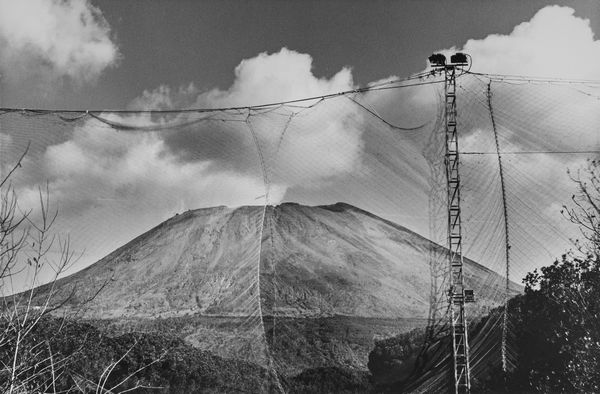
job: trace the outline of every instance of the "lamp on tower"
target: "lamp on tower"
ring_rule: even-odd
[[[446,63],[446,58],[443,54],[439,53],[436,53],[431,55],[428,59],[430,63],[433,67],[444,67]]]
[[[450,62],[446,64],[446,58],[444,54],[438,53],[432,54],[428,59],[432,67],[436,68],[440,67],[442,68],[448,66],[463,66],[468,65],[468,58],[466,54],[460,52],[453,54],[450,58]]]
[[[468,63],[467,55],[459,52],[451,56],[451,63],[454,65],[467,65]]]

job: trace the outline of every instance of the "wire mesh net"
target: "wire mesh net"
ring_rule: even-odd
[[[451,381],[452,354],[448,342],[448,221],[446,189],[443,78],[433,75],[366,89],[294,102],[239,108],[171,111],[69,111],[3,110],[0,114],[0,167],[4,177],[24,151],[22,166],[10,176],[21,210],[39,216],[40,189],[47,190],[53,205],[59,209],[54,232],[70,236],[70,247],[79,257],[53,286],[62,309],[78,309],[82,300],[89,300],[80,316],[115,332],[165,330],[216,356],[258,366],[262,376],[257,392],[286,392],[295,377],[332,367],[362,372],[377,369],[376,356],[368,363],[376,342],[413,332],[421,333],[413,355],[404,357],[400,375],[418,391],[442,391]],[[458,117],[465,287],[474,291],[475,302],[467,305],[467,319],[475,325],[470,339],[472,378],[483,378],[493,367],[513,368],[519,353],[511,344],[511,315],[501,306],[522,291],[521,278],[534,268],[548,264],[571,248],[578,231],[560,216],[561,206],[569,201],[574,189],[567,170],[575,171],[600,150],[600,91],[597,84],[554,81],[528,81],[465,73],[457,79]],[[32,279],[27,269],[3,284],[4,295],[24,290]],[[36,285],[47,281],[53,274],[42,270],[33,280]],[[61,251],[51,250],[47,259],[57,258]],[[479,320],[492,311],[491,319]]]

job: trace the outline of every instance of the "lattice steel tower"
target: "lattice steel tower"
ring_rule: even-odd
[[[459,157],[457,126],[456,87],[456,70],[468,65],[466,54],[458,53],[451,56],[450,63],[446,63],[446,57],[441,54],[435,54],[429,57],[432,68],[443,73],[445,80],[444,86],[445,90],[445,163],[447,187],[449,270],[450,274],[449,279],[448,299],[449,303],[453,359],[454,393],[470,393],[470,375],[468,333],[465,311],[465,302],[472,302],[472,291],[465,289],[463,275],[462,232],[461,221]]]

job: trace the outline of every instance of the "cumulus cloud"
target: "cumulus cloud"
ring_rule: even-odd
[[[67,214],[76,215],[90,208],[116,205],[124,205],[144,210],[153,210],[160,216],[171,214],[182,208],[194,208],[202,206],[225,205],[235,206],[260,201],[265,192],[265,187],[260,177],[251,177],[224,169],[215,169],[209,160],[182,162],[168,151],[159,132],[137,132],[117,133],[96,121],[89,121],[75,129],[72,138],[65,142],[48,147],[44,155],[46,174],[51,181],[51,192],[60,203],[68,208]],[[134,124],[134,119],[119,119],[112,119]],[[278,199],[278,191],[274,190]]]
[[[182,86],[177,89],[173,89],[167,85],[161,85],[157,88],[152,90],[144,90],[142,94],[131,102],[129,106],[130,110],[166,110],[178,108],[185,108],[190,106],[190,104],[194,102],[199,93],[199,91],[193,83],[191,83],[186,86]]]
[[[0,65],[6,77],[17,81],[24,80],[33,76],[47,79],[68,77],[78,82],[93,82],[105,68],[115,65],[119,55],[118,50],[110,35],[110,29],[100,10],[92,5],[88,0],[34,0],[22,1],[0,0]]]
[[[531,20],[517,25],[509,35],[492,34],[483,39],[473,39],[466,42],[462,49],[473,57],[473,70],[488,73],[511,74],[565,78],[600,79],[600,41],[596,40],[588,19],[576,17],[571,7],[548,6],[537,12]]]
[[[360,156],[363,145],[361,137],[360,117],[356,112],[356,108],[337,102],[321,102],[307,115],[294,117],[294,112],[283,113],[279,122],[277,118],[249,118],[249,126],[258,135],[261,147],[265,154],[275,182],[283,185],[290,186],[300,183],[318,182],[329,177],[350,172],[360,164]],[[324,95],[354,89],[353,79],[349,68],[344,68],[330,78],[318,78],[312,74],[312,57],[283,47],[279,52],[272,54],[262,53],[253,58],[243,60],[235,69],[235,80],[232,86],[226,90],[215,89],[199,96],[195,104],[200,107],[231,107],[265,103],[271,103]],[[302,102],[301,105],[315,104],[313,102]],[[281,122],[293,118],[293,123]]]
[[[308,112],[286,108],[268,115],[255,112],[224,112],[214,121],[198,122],[163,135],[166,150],[183,162],[196,162],[210,160],[213,166],[228,168],[247,175],[258,176],[261,170],[259,161],[261,156],[270,180],[275,185],[284,188],[301,183],[308,185],[317,184],[329,178],[351,172],[360,164],[362,145],[360,119],[355,107],[345,102],[321,102]],[[139,109],[157,108],[161,109],[190,107],[201,108],[218,108],[241,107],[251,104],[270,103],[323,95],[348,90],[354,87],[351,73],[348,68],[344,68],[330,78],[318,78],[312,74],[312,59],[310,55],[283,48],[279,52],[271,54],[262,53],[253,58],[244,60],[235,68],[235,80],[228,90],[215,89],[200,94],[192,84],[178,89],[162,86],[152,91],[146,91],[132,103],[132,107]],[[197,115],[182,115],[178,121],[185,123]],[[315,104],[315,101],[300,103],[306,105]]]
[[[245,106],[252,104],[263,104],[311,97],[348,90],[353,87],[353,80],[350,69],[346,67],[330,78],[316,78],[312,72],[312,57],[308,54],[303,54],[283,47],[279,52],[272,54],[264,52],[253,58],[244,60],[235,68],[235,80],[232,86],[226,90],[215,89],[199,96],[196,104],[201,108],[210,107]]]

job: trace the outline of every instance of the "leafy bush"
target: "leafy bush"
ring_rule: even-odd
[[[336,367],[325,367],[321,368],[309,369],[294,377],[289,380],[286,385],[286,392],[293,393],[358,393],[369,393],[375,391],[370,379],[370,375],[366,372]]]

